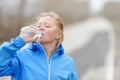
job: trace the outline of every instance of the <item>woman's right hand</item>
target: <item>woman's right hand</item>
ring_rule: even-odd
[[[23,39],[25,43],[32,42],[36,41],[39,37],[37,36],[33,36],[36,34],[34,32],[30,31],[28,33],[24,32],[21,31],[19,36]],[[26,26],[27,28],[31,30],[34,29],[34,26],[30,25],[31,26]],[[21,28],[22,31],[23,28],[25,27]],[[29,38],[28,36],[29,34]]]

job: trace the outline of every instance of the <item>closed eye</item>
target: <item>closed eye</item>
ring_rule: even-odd
[[[45,27],[50,28],[51,26],[46,25]]]

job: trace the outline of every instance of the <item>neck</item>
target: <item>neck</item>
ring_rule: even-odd
[[[51,43],[41,43],[41,44],[46,52],[47,57],[50,58],[53,53],[55,50],[57,46],[55,42]]]

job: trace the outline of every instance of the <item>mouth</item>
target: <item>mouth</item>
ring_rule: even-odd
[[[43,38],[44,32],[41,32],[40,37],[41,38]]]

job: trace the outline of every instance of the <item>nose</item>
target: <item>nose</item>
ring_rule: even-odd
[[[40,30],[44,30],[44,25],[38,25],[38,27]]]
[[[39,28],[40,30],[44,30],[44,26],[42,24]]]

